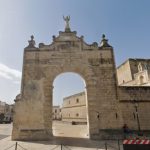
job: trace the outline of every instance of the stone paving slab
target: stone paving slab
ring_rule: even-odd
[[[56,128],[54,129],[60,129],[55,131],[60,131],[57,133],[58,137],[56,135],[53,137],[48,141],[17,141],[19,145],[23,147],[24,148],[22,148],[18,146],[17,150],[60,150],[61,148],[61,144],[66,146],[63,146],[62,150],[104,150],[105,144],[106,141],[92,140],[88,139],[86,136],[82,136],[80,139],[77,133],[74,132],[79,132],[79,128],[80,130],[81,126],[69,126],[70,129],[69,129],[70,135],[73,135],[73,137],[68,137],[69,135],[68,131],[68,126],[62,125],[61,123],[56,122],[54,127]],[[0,127],[0,150],[7,150],[5,149],[11,150],[15,150],[15,145],[16,141],[13,141],[11,140],[12,124],[1,124]],[[118,149],[117,141],[110,141],[110,140],[106,142],[110,145],[108,145],[108,150],[118,150],[117,147]],[[62,132],[63,132],[66,137],[61,137],[59,133]],[[12,146],[13,146],[12,148],[8,149],[8,148]],[[81,131],[85,131],[87,130],[83,130]],[[61,126],[62,128],[58,127]],[[84,137],[86,137],[87,138],[82,138]],[[61,132],[60,130],[61,128]],[[82,135],[84,135],[83,133]],[[82,127],[83,129],[83,126]],[[121,144],[121,141],[120,142]]]
[[[17,150],[52,150],[61,150],[61,146],[60,145],[62,142],[64,146],[62,148],[64,150],[105,150],[105,146],[104,145],[105,141],[94,141],[85,139],[81,139],[61,138],[53,138],[52,140],[48,141],[17,141],[18,145],[18,149]],[[12,141],[11,138],[11,136],[8,137],[1,140],[0,141],[0,150],[15,150],[15,145],[16,141]],[[118,148],[116,144],[116,141],[109,141],[109,145],[113,147],[109,147],[108,145],[108,150],[118,150]],[[8,149],[10,147],[12,148]],[[14,146],[12,147],[10,146]],[[122,148],[120,149],[122,150]]]
[[[0,140],[5,138],[9,136],[10,135],[6,135],[0,134]]]

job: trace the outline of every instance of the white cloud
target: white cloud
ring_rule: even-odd
[[[21,80],[21,72],[17,70],[10,68],[7,66],[1,63],[0,64],[0,77],[2,77],[6,79],[12,80],[14,83],[18,84]]]

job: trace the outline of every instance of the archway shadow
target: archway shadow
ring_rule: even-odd
[[[94,140],[83,138],[79,138],[63,137],[52,137],[50,140],[46,141],[23,141],[25,142],[38,144],[51,145],[61,145],[69,149],[69,147],[76,147],[91,148],[97,148],[95,149],[101,148],[101,149],[105,148],[105,144],[106,142],[110,144],[109,145],[115,146],[116,148],[117,144],[117,141],[115,140]]]

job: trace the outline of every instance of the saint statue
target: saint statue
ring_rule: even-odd
[[[143,71],[143,68],[141,62],[139,62],[138,67],[138,71],[141,72]]]
[[[66,22],[65,29],[66,32],[70,32],[70,25],[69,27],[70,16],[66,16],[66,17],[63,16],[64,21]]]

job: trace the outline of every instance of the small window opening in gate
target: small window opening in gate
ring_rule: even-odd
[[[115,117],[116,115],[116,120],[118,118],[118,114],[116,112]]]
[[[100,117],[99,113],[97,113],[97,119],[101,118]]]

